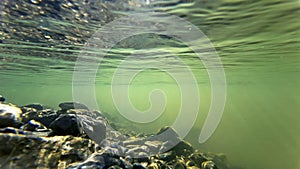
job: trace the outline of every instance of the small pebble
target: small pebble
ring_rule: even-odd
[[[204,169],[216,169],[216,167],[214,163],[215,162],[208,160],[210,161],[206,161],[201,164],[201,168]]]

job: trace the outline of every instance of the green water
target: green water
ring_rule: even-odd
[[[299,120],[300,100],[299,96],[300,88],[300,19],[300,0],[282,1],[270,0],[256,1],[222,0],[200,1],[181,3],[172,2],[154,1],[153,5],[142,7],[121,5],[127,2],[115,2],[107,3],[107,18],[120,17],[133,10],[159,11],[179,16],[194,24],[205,33],[215,47],[221,59],[226,76],[226,83],[227,92],[225,108],[221,121],[213,135],[203,144],[198,144],[198,137],[209,109],[211,98],[211,89],[208,75],[201,61],[185,46],[171,39],[161,37],[145,35],[134,37],[115,47],[111,53],[104,60],[97,73],[95,84],[95,93],[100,110],[111,115],[111,120],[117,122],[122,126],[141,132],[154,132],[163,126],[172,124],[178,114],[180,107],[180,91],[174,79],[164,72],[156,70],[146,70],[137,75],[129,88],[130,98],[134,106],[141,111],[147,110],[151,104],[148,98],[150,92],[154,89],[162,89],[165,93],[167,102],[164,113],[155,121],[145,124],[137,124],[123,118],[116,109],[111,95],[111,82],[114,71],[128,53],[137,52],[145,52],[151,49],[170,49],[184,61],[192,71],[198,83],[200,99],[200,109],[195,124],[186,138],[195,146],[204,151],[219,152],[225,153],[231,165],[247,169],[280,169],[285,168],[296,169],[300,168],[300,125]],[[10,12],[16,8],[11,4],[2,9],[1,21],[0,66],[1,71],[0,76],[1,81],[0,92],[10,102],[20,105],[36,102],[55,108],[60,102],[72,100],[72,81],[74,65],[81,48],[88,39],[103,23],[113,19],[108,19],[99,23],[92,19],[82,22],[76,19],[66,20],[70,16],[62,13],[56,15],[65,17],[60,18],[49,14],[43,15],[33,12],[34,18],[25,15],[24,19],[17,17],[23,14]],[[170,56],[166,55],[157,55],[154,59],[159,61]],[[39,25],[45,31],[41,34],[34,32]],[[144,62],[136,58],[136,64]],[[51,40],[44,36],[51,35]]]

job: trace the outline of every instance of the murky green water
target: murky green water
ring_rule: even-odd
[[[141,1],[117,2],[84,1],[75,3],[65,1],[41,2],[34,1],[26,3],[17,1],[1,1],[0,59],[1,79],[0,93],[10,102],[20,105],[28,103],[37,102],[56,108],[61,101],[72,100],[72,81],[74,65],[81,48],[84,44],[101,26],[110,21],[133,11],[159,11],[179,16],[194,24],[205,33],[215,47],[220,57],[225,70],[227,85],[227,93],[225,109],[222,119],[217,129],[210,139],[202,144],[198,143],[199,134],[209,109],[211,98],[211,89],[208,75],[201,61],[195,54],[184,45],[170,38],[148,35],[141,35],[125,40],[117,46],[113,50],[103,61],[97,73],[95,84],[95,94],[101,111],[111,114],[111,120],[121,122],[121,125],[141,132],[153,132],[163,126],[172,124],[178,114],[180,107],[180,91],[175,80],[166,73],[155,69],[147,69],[136,76],[132,82],[129,90],[131,102],[139,110],[147,110],[150,105],[148,98],[150,92],[154,89],[161,89],[166,93],[167,101],[164,113],[155,121],[145,124],[137,124],[123,118],[118,112],[113,102],[111,91],[111,82],[114,71],[121,62],[130,53],[163,49],[172,51],[184,61],[192,71],[199,85],[200,109],[195,125],[186,138],[203,151],[224,152],[233,166],[248,169],[280,169],[285,168],[296,169],[300,168],[300,138],[299,134],[300,128],[299,120],[300,100],[299,96],[300,88],[299,74],[300,70],[300,1],[296,0],[279,1],[275,0],[251,1],[234,0],[192,1],[183,2],[171,1],[150,1],[149,5]],[[161,61],[172,56],[171,54],[158,54],[145,63],[152,64],[151,59]],[[135,61],[141,68],[144,61],[137,57]]]

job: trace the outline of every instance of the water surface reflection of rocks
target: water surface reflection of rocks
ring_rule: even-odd
[[[112,169],[119,168],[128,168],[141,169],[145,168],[156,169],[172,168],[177,169],[227,169],[229,168],[224,155],[200,152],[199,150],[195,150],[188,142],[181,140],[173,129],[169,127],[164,127],[156,134],[144,137],[127,134],[122,134],[110,127],[111,125],[101,112],[91,111],[84,105],[79,103],[67,102],[59,104],[60,110],[47,109],[39,104],[31,104],[19,107],[10,103],[6,103],[4,97],[0,96],[0,168],[12,168],[16,169],[21,168],[83,168],[100,169],[108,168]],[[168,140],[164,140],[154,136],[168,130],[172,132],[172,139]],[[168,145],[173,145],[169,150]]]

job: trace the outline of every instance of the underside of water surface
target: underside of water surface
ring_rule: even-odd
[[[173,126],[178,116],[186,119],[178,129],[185,129],[191,126],[184,139],[192,143],[194,147],[206,152],[223,152],[232,166],[247,169],[278,169],[285,168],[296,169],[300,168],[300,135],[299,111],[300,107],[300,81],[299,77],[300,69],[300,0],[263,0],[259,1],[229,0],[168,0],[55,0],[1,0],[0,7],[0,93],[6,100],[19,106],[31,103],[40,103],[52,109],[57,109],[58,104],[64,101],[72,101],[79,96],[84,104],[97,103],[96,109],[107,115],[108,120],[116,124],[120,128],[137,133],[154,133],[164,126]],[[215,108],[223,114],[214,131],[204,143],[199,143],[199,138],[213,104],[212,100],[224,97],[221,92],[225,93],[224,111]],[[87,75],[79,79],[73,78],[80,60],[88,65],[83,70]],[[215,76],[214,70],[224,70],[225,81],[216,80],[216,90],[212,84]],[[134,120],[126,117],[126,110],[139,112]],[[125,35],[132,30],[139,33],[139,26],[144,29],[142,33],[121,39]],[[188,32],[198,29],[203,37],[199,40]],[[188,37],[186,42],[178,36],[180,32]],[[129,16],[137,16],[137,20],[122,20]],[[141,122],[143,112],[145,117],[150,117],[148,122]],[[175,15],[180,21],[165,19]],[[74,89],[82,89],[89,90],[80,90],[78,95],[74,96]],[[191,112],[194,108],[198,108],[195,118]],[[108,24],[112,24],[111,31],[104,29]],[[139,18],[139,14],[149,14],[149,17]],[[196,27],[186,27],[185,21]],[[170,30],[171,34],[166,35],[164,30]],[[122,24],[114,25],[120,18]],[[159,114],[156,119],[150,113]],[[181,111],[186,103],[188,108]],[[155,16],[156,20],[151,20],[151,16]],[[74,88],[74,82],[80,85]],[[216,53],[217,59],[211,56]],[[119,31],[112,34],[113,29]],[[159,30],[161,34],[152,31]],[[161,94],[155,95],[156,90]]]

